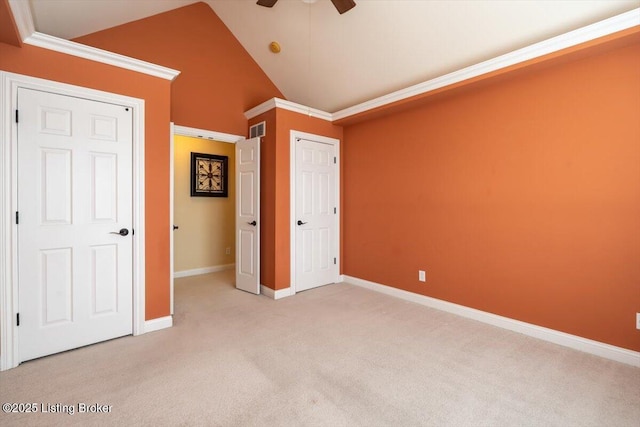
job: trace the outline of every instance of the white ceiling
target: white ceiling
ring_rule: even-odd
[[[602,20],[639,7],[640,0],[395,0],[356,0],[357,7],[340,16],[329,0],[319,0],[311,5],[298,0],[281,0],[271,9],[258,6],[254,0],[206,0],[288,100],[329,112],[333,112],[445,74]],[[30,0],[37,32],[69,39],[193,3],[193,0]],[[270,41],[278,41],[282,48],[281,54],[272,54],[268,48]]]

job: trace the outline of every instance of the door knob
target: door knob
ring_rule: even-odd
[[[121,228],[118,232],[110,232],[110,234],[118,234],[123,237],[128,235],[129,234],[129,230],[125,228]]]
[[[249,225],[256,226],[257,224],[257,223],[255,220],[251,222],[248,222]]]
[[[179,226],[175,225],[173,225],[173,230],[175,230],[179,229]]]
[[[300,220],[298,220],[297,223],[298,226],[300,226],[308,223],[306,222],[304,222]]]

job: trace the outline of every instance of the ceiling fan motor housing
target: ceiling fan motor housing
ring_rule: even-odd
[[[356,6],[355,0],[331,0],[334,5],[340,14],[344,13]],[[258,5],[270,8],[274,6],[277,0],[258,0],[257,3]],[[314,3],[318,0],[302,0],[303,2],[308,3]]]

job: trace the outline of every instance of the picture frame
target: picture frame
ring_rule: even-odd
[[[191,152],[191,191],[190,195],[193,197],[228,197],[228,156]]]

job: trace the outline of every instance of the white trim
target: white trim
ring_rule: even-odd
[[[249,120],[274,108],[276,108],[276,100],[280,98],[272,98],[245,112],[244,114],[246,119]]]
[[[341,262],[340,264],[341,255],[340,248],[341,235],[340,231],[341,215],[341,207],[340,203],[341,191],[341,184],[340,167],[341,163],[340,148],[340,140],[333,138],[312,134],[291,129],[290,134],[290,283],[291,295],[296,294],[296,273],[295,269],[296,259],[296,179],[296,139],[303,139],[316,142],[328,144],[334,146],[336,159],[335,168],[335,205],[337,212],[335,216],[335,230],[334,239],[335,243],[336,273],[334,284],[340,281]]]
[[[9,0],[9,5],[22,41],[23,40],[32,35],[35,31],[34,23],[29,1],[19,0]]]
[[[343,119],[439,89],[448,86],[540,57],[602,37],[637,26],[640,21],[640,7],[613,17],[543,41],[433,79],[396,91],[332,113],[326,112],[302,105],[276,98],[271,99],[245,112],[245,118],[250,119],[277,107],[330,121],[335,121]]]
[[[291,288],[287,288],[278,290],[274,290],[264,285],[260,285],[260,290],[261,294],[269,298],[276,300],[284,298],[292,295],[295,293]]]
[[[174,235],[174,192],[175,182],[174,171],[175,167],[174,150],[175,123],[170,122],[170,126],[169,145],[170,149],[169,158],[169,175],[170,179],[169,184],[169,205],[170,209],[169,232],[169,270],[170,292],[170,314],[174,315]]]
[[[193,276],[206,274],[228,270],[235,269],[235,263],[231,263],[233,264],[220,265],[194,269],[188,270],[184,270],[175,272],[173,278],[180,278]]]
[[[135,232],[133,238],[133,336],[144,334],[144,323],[146,315],[146,208],[145,200],[146,194],[145,159],[146,132],[145,125],[145,101],[141,99],[131,98],[135,103],[133,110],[133,124],[134,128],[133,143],[133,228]],[[127,97],[109,94],[117,99],[121,97],[124,101]],[[82,89],[87,93],[87,89]]]
[[[249,119],[277,107],[330,121],[344,119],[377,108],[419,95],[469,79],[558,51],[605,36],[637,26],[640,19],[640,7],[601,21],[483,62],[383,96],[331,113],[277,98],[271,99],[245,112],[245,117]],[[22,39],[26,43],[117,66],[172,80],[178,75],[178,71],[115,54],[39,33],[36,33],[29,4],[26,0],[9,0],[10,7]]]
[[[172,327],[173,325],[173,316],[166,316],[164,317],[158,318],[146,321],[145,320],[144,327],[144,333],[148,333]]]
[[[561,35],[465,68],[404,89],[399,90],[336,112],[332,114],[333,121],[339,120],[377,108],[432,91],[505,68],[546,55],[617,32],[636,26],[640,21],[640,8],[639,8]]]
[[[213,140],[220,142],[235,143],[246,138],[243,136],[201,129],[177,125],[174,125],[174,134],[184,136],[206,139]]]
[[[17,271],[17,231],[13,214],[17,205],[17,185],[16,181],[17,165],[16,153],[17,133],[13,112],[17,104],[17,90],[21,87],[127,106],[133,110],[133,222],[132,227],[135,231],[133,238],[133,335],[144,333],[145,313],[145,173],[144,165],[145,131],[144,123],[145,109],[145,100],[32,77],[0,71],[0,82],[2,98],[0,109],[0,162],[3,166],[0,176],[0,188],[2,192],[0,219],[3,246],[0,252],[0,264],[4,273],[0,278],[0,346],[0,370],[4,370],[17,366],[19,362],[18,351],[18,331],[14,322],[18,301],[17,282],[13,280]]]
[[[14,204],[12,198],[12,185],[14,178],[11,153],[16,150],[11,145],[11,98],[9,94],[9,87],[5,80],[5,74],[0,71],[0,167],[2,171],[0,175],[0,303],[0,371],[8,369],[14,366],[12,349],[17,345],[17,338],[13,334],[14,304],[12,280],[14,245],[11,238],[15,227],[11,208]]]
[[[471,319],[536,338],[580,351],[634,366],[640,367],[640,352],[630,350],[588,339],[574,335],[520,321],[445,301],[395,288],[369,281],[344,275],[345,282],[398,298]]]
[[[96,48],[38,32],[35,29],[34,22],[29,2],[25,0],[9,0],[10,7],[21,37],[24,43],[35,46],[106,64],[138,72],[172,81],[179,75],[180,71],[126,56]]]
[[[41,33],[36,32],[24,39],[24,43],[38,47],[47,49],[82,58],[97,62],[106,64],[161,78],[172,81],[180,74],[180,71],[111,52]]]
[[[278,108],[302,114],[328,121],[332,121],[333,117],[331,113],[316,109],[289,101],[278,98],[273,98],[245,112],[245,117],[249,120],[274,108]]]

